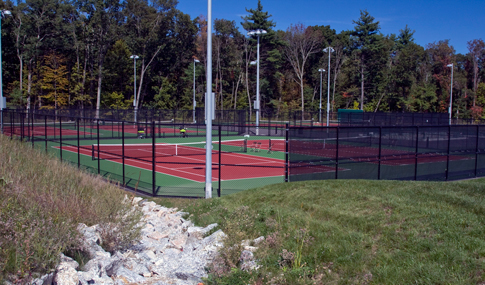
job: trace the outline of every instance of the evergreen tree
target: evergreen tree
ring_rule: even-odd
[[[371,64],[375,63],[375,60],[382,59],[382,54],[379,54],[382,49],[382,35],[378,34],[380,27],[378,22],[374,22],[375,18],[371,16],[367,10],[365,10],[360,12],[361,16],[357,21],[352,21],[356,25],[352,34],[354,45],[353,49],[356,56],[359,60],[360,84],[360,109],[364,111],[364,96],[366,84],[365,83],[366,77],[376,76],[376,74],[370,74],[377,70],[370,68]],[[367,87],[371,86],[369,83]]]
[[[246,9],[249,15],[242,17],[243,21],[241,25],[247,32],[252,30],[261,29],[266,30],[267,34],[260,36],[260,82],[261,108],[273,100],[280,98],[279,90],[281,90],[282,76],[281,68],[285,64],[283,50],[284,42],[283,35],[279,35],[272,29],[277,26],[274,21],[269,19],[273,16],[264,10],[260,0],[258,0],[257,9]],[[251,46],[255,50],[247,50],[254,56],[256,56],[256,37],[250,39]],[[250,61],[254,59],[249,57],[246,63],[246,71]],[[245,75],[249,78],[249,73]],[[246,87],[249,91],[249,86]]]

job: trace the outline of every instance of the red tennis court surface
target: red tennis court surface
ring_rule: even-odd
[[[373,147],[351,146],[339,146],[338,151],[338,158],[344,160],[346,159],[360,162],[379,163],[379,148]],[[416,164],[415,153],[402,150],[390,149],[382,148],[380,162],[382,165],[397,166]],[[335,145],[327,144],[325,148],[321,148],[322,144],[309,144],[306,142],[296,142],[302,145],[299,154],[330,158],[336,158],[337,150]],[[421,154],[418,154],[418,164],[444,162],[448,159],[446,155],[442,155],[435,153],[425,153]],[[463,160],[469,159],[467,157],[454,155],[449,156],[450,161]],[[293,140],[292,142],[293,146],[295,143]],[[297,144],[295,148],[299,148]]]
[[[49,127],[38,126],[32,127],[24,127],[23,132],[24,136],[60,136],[61,132],[61,129],[48,126]],[[22,127],[14,127],[13,130],[7,126],[4,129],[4,133],[9,136],[13,135],[22,135]],[[62,129],[62,136],[72,136],[78,134],[77,130],[66,129]],[[82,135],[87,134],[92,135],[96,135],[93,133],[80,131],[79,134]]]
[[[259,178],[278,176],[284,176],[284,162],[283,160],[238,153],[229,153],[221,152],[221,180],[223,181],[240,179]],[[155,171],[161,173],[198,182],[205,182],[205,154],[198,155],[187,155],[169,156],[157,157],[156,162]],[[125,165],[136,167],[152,171],[152,162],[135,159],[131,159],[125,158]],[[212,180],[217,181],[219,177],[219,171],[218,167],[219,153],[214,153],[212,156],[213,165]],[[105,153],[100,155],[102,159],[120,163],[122,159],[119,155],[114,155]],[[92,156],[91,145],[80,148],[80,153],[87,156]],[[62,151],[69,151],[77,153],[77,147],[65,146]],[[156,144],[160,146],[165,144]]]

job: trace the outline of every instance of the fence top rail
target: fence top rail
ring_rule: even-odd
[[[289,125],[288,128],[291,129],[347,129],[366,129],[374,128],[372,129],[387,128],[401,129],[404,128],[442,128],[453,127],[451,128],[460,127],[474,127],[485,126],[485,122],[484,124],[475,124],[471,125],[469,124],[437,125],[410,125],[388,126],[371,126],[373,125],[365,126],[327,126],[301,126]]]

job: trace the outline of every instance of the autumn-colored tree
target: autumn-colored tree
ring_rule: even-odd
[[[56,54],[54,51],[44,56],[45,65],[41,69],[42,78],[41,81],[41,88],[45,93],[41,96],[45,101],[46,103],[51,105],[44,106],[44,108],[51,108],[58,109],[58,108],[69,104],[69,95],[68,91],[69,81],[67,75],[67,69],[64,63],[65,59],[60,55]]]
[[[427,52],[431,61],[431,71],[437,87],[436,91],[438,98],[438,111],[445,112],[449,103],[450,92],[451,70],[447,65],[455,62],[455,51],[453,47],[449,45],[449,40],[446,40],[437,42],[431,43],[427,45]]]
[[[473,66],[473,91],[477,93],[478,82],[479,66],[479,62],[485,52],[485,44],[483,40],[481,39],[474,39],[474,40],[467,42],[467,46],[470,53],[469,53],[472,58]],[[474,98],[473,105],[474,107],[475,105],[475,100]]]

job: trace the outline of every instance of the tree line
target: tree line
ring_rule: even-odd
[[[256,37],[247,34],[250,30],[263,29],[268,32],[260,37],[260,85],[261,107],[279,111],[296,110],[318,110],[320,102],[320,83],[323,90],[322,105],[325,110],[327,99],[327,72],[330,72],[330,104],[332,112],[342,108],[361,109],[367,111],[414,112],[448,112],[451,87],[453,91],[453,116],[482,118],[485,104],[485,42],[481,39],[472,39],[467,44],[469,52],[465,55],[457,53],[447,40],[430,43],[423,47],[414,42],[413,30],[407,25],[396,34],[384,35],[380,32],[380,23],[365,10],[361,11],[352,29],[338,33],[329,26],[306,26],[300,23],[293,24],[284,31],[275,29],[276,24],[258,0],[257,7],[246,9],[248,15],[241,19],[242,32],[234,21],[216,18],[213,24],[213,91],[216,93],[216,109],[252,109],[256,94],[256,67],[250,63],[256,60]],[[137,106],[168,109],[192,109],[194,77],[197,107],[203,107],[206,76],[207,21],[202,15],[194,19],[177,9],[177,0],[26,0],[15,3],[1,1],[1,9],[12,11],[12,16],[2,18],[2,48],[4,93],[9,103],[29,109],[50,108],[132,108],[136,90]],[[450,79],[453,67],[453,85]]]

